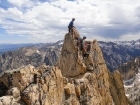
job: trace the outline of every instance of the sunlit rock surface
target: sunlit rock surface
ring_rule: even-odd
[[[72,36],[69,33],[65,35],[64,43],[61,52],[60,58],[55,66],[49,66],[43,65],[39,67],[35,68],[30,65],[15,70],[7,71],[1,74],[0,78],[0,82],[4,84],[8,88],[7,93],[3,95],[0,99],[0,105],[126,105],[130,104],[129,101],[125,95],[124,87],[122,79],[119,71],[115,71],[112,75],[107,68],[101,51],[96,40],[90,42],[91,44],[90,49],[90,53],[88,57],[83,57],[83,55],[76,45],[76,40],[73,40]],[[12,94],[8,94],[13,87],[15,89]],[[10,97],[11,101],[10,101],[5,104],[5,100],[9,99]],[[20,94],[18,93],[20,90]]]

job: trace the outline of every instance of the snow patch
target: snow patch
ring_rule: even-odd
[[[135,58],[135,64],[137,60]]]
[[[53,46],[51,46],[51,48],[56,48]]]
[[[140,42],[137,42],[134,44],[139,45],[140,43]]]
[[[138,68],[139,74],[140,72],[140,68]]]
[[[40,51],[37,50],[36,53],[40,54]]]
[[[64,42],[60,42],[59,45],[62,45],[63,43]]]
[[[129,94],[124,94],[128,97],[129,97]]]
[[[129,88],[134,86],[134,82],[132,85],[124,85],[124,87]]]
[[[126,63],[123,64],[126,65],[127,65],[127,61]]]

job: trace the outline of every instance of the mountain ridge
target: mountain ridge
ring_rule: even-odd
[[[29,64],[27,63],[33,64],[33,66],[37,67],[39,64],[35,61],[37,61],[40,59],[42,59],[40,64],[54,65],[55,64],[59,57],[60,51],[64,41],[62,40],[59,41],[54,43],[39,44],[34,46],[23,47],[16,50],[7,52],[3,54],[0,54],[0,72],[5,71],[3,70],[15,69],[20,67],[21,66]],[[101,49],[103,53],[103,55],[105,59],[105,61],[110,71],[112,72],[117,69],[120,65],[128,61],[133,59],[134,57],[139,56],[140,56],[139,51],[140,53],[140,44],[139,46],[140,39],[135,41],[116,42],[104,42],[100,41],[98,42]],[[36,51],[34,51],[33,55],[27,56],[25,55],[26,49],[30,49],[28,48],[34,49],[36,46]],[[49,54],[45,55],[46,59],[41,55],[39,54],[39,50],[43,53],[45,54],[48,50],[48,52],[51,52],[52,49],[54,52],[54,53],[51,57],[51,53],[49,56]],[[18,65],[16,66],[12,66],[10,62],[16,63]],[[31,57],[32,58],[36,57],[34,56],[39,56],[35,58],[37,59],[33,61],[32,61]],[[12,58],[13,55],[16,59]],[[7,63],[9,65],[6,65],[6,61]],[[129,44],[125,44],[128,43],[129,42]],[[133,44],[136,43],[138,44]],[[22,50],[24,49],[25,51]],[[49,50],[50,48],[50,51]],[[47,57],[48,56],[50,57]],[[53,59],[55,60],[52,60]]]
[[[61,51],[60,58],[55,66],[51,66],[41,65],[40,67],[34,68],[33,66],[29,65],[25,67],[4,72],[0,77],[0,82],[4,83],[4,85],[8,88],[6,94],[3,94],[3,97],[0,97],[0,104],[6,104],[10,102],[13,105],[44,105],[42,104],[51,105],[126,105],[130,104],[130,102],[125,95],[123,83],[121,76],[118,70],[111,74],[106,65],[103,57],[102,52],[96,40],[92,41],[91,43],[89,56],[85,57],[83,55],[79,49],[79,47],[76,47],[76,40],[73,40],[72,36],[69,32],[65,36],[65,40]]]

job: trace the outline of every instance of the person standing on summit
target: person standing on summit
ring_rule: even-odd
[[[72,18],[72,20],[69,24],[68,26],[68,30],[69,32],[72,31],[72,36],[73,34],[73,30],[75,18]]]

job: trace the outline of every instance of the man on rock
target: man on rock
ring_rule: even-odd
[[[75,18],[72,18],[72,20],[69,24],[68,26],[68,30],[70,33],[71,31],[73,36],[73,31],[73,30]]]
[[[85,53],[86,52],[85,45],[85,41],[86,37],[85,36],[82,38],[78,38],[78,43],[79,49]]]
[[[75,26],[74,25],[75,18],[72,18],[72,20],[69,24],[68,26],[69,32],[73,30],[71,29]]]

